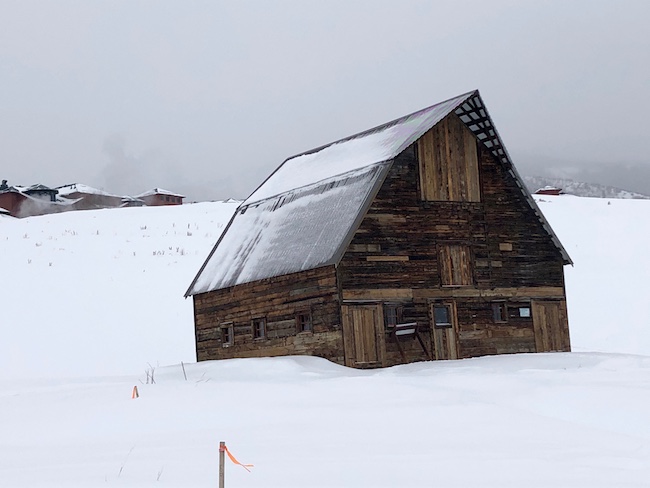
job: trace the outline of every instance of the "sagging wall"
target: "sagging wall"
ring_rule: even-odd
[[[340,364],[344,363],[340,314],[339,291],[336,284],[336,272],[333,266],[329,266],[240,285],[193,296],[194,306],[197,361],[240,357],[261,357],[287,355],[316,355]],[[311,314],[312,331],[299,331],[298,315]],[[253,320],[264,319],[266,328],[265,337],[254,338]],[[224,344],[223,329],[232,326],[231,344]]]

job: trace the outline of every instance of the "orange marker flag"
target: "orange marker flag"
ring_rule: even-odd
[[[137,385],[133,387],[132,394],[132,399],[134,399],[139,398],[139,394],[138,392]]]
[[[230,452],[225,444],[224,444],[222,449],[220,445],[220,450],[224,450],[230,459],[233,463],[241,466],[245,469],[250,472],[250,468],[254,467],[254,465],[250,464],[243,464],[238,461]]]

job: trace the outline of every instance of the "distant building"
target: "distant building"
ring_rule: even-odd
[[[27,187],[19,186],[8,186],[4,179],[0,187],[0,206],[8,211],[11,216],[18,217],[26,217],[60,212],[72,209],[72,205],[77,201],[58,197],[58,190],[50,188],[42,184],[38,184]]]
[[[151,190],[136,196],[137,199],[141,199],[148,206],[178,205],[181,205],[185,196],[166,190],[159,188],[155,188]]]
[[[133,197],[127,196],[126,196],[122,198],[120,206],[121,208],[130,207],[140,207],[145,206],[145,202],[141,199]]]
[[[159,188],[154,189],[136,196],[116,195],[84,184],[74,183],[52,188],[39,184],[28,186],[9,186],[5,179],[0,184],[0,208],[5,209],[8,214],[15,217],[25,217],[55,213],[72,210],[80,210],[150,206],[181,205],[185,196]]]
[[[82,210],[121,207],[124,197],[112,194],[96,188],[87,185],[76,183],[65,185],[57,187],[59,195],[71,199],[78,200],[74,205],[74,210]]]
[[[541,188],[535,191],[535,194],[540,195],[550,195],[557,196],[562,194],[563,193],[561,188],[559,188],[551,186],[546,186],[543,188]]]

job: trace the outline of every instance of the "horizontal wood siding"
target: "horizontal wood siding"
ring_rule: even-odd
[[[343,300],[351,301],[397,301],[410,308],[413,319],[423,326],[430,326],[429,306],[435,300],[455,299],[458,321],[457,339],[459,357],[516,352],[535,352],[535,339],[532,317],[511,316],[507,323],[493,323],[492,300],[529,301],[536,298],[564,299],[563,258],[517,185],[511,169],[498,162],[486,147],[474,139],[477,148],[480,201],[427,201],[423,199],[417,152],[410,148],[396,158],[382,186],[355,234],[339,265],[338,271]],[[398,350],[387,343],[386,364],[401,362]],[[447,267],[452,255],[461,253],[463,257],[455,261],[465,263],[469,258],[469,267],[454,269]],[[419,345],[413,344],[408,360],[424,359]],[[420,140],[420,151],[440,151],[435,148],[425,149],[433,141]],[[429,329],[427,346],[432,347],[432,337]]]
[[[488,251],[482,257],[487,265],[485,269],[489,272],[489,282],[491,286],[564,286],[563,264],[561,254],[526,201],[510,169],[503,166],[487,149],[483,148],[480,152],[486,225],[488,232]]]
[[[478,299],[463,299],[457,301],[459,357],[464,358],[495,354],[532,352],[536,351],[532,314],[531,317],[519,317],[519,307],[531,307],[530,302],[507,301],[507,321],[502,323],[495,323],[493,317],[492,302]]]
[[[194,304],[197,360],[224,359],[238,357],[257,357],[300,354],[315,355],[343,364],[343,350],[340,314],[339,295],[334,267],[329,266],[240,285],[193,296]],[[296,314],[311,311],[313,331],[297,333]],[[227,347],[222,346],[220,326],[227,323],[233,323],[234,334],[232,346]],[[252,320],[261,317],[266,318],[266,338],[253,339]]]

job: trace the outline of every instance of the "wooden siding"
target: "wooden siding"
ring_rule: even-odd
[[[537,352],[564,351],[570,351],[570,344],[567,315],[566,304],[565,300],[534,300],[532,303],[532,313],[534,328],[536,346]]]
[[[342,305],[343,336],[345,351],[345,365],[355,367],[380,367],[384,365],[385,359],[385,345],[382,306],[376,305]]]
[[[481,202],[476,139],[472,133],[455,114],[451,114],[421,137],[418,145],[421,199],[427,201]]]
[[[258,281],[193,296],[194,304],[197,360],[222,359],[238,357],[256,357],[301,354],[316,355],[344,364],[340,316],[339,293],[336,283],[336,273],[334,267],[330,266]],[[297,333],[296,315],[300,313],[311,313],[313,331]],[[233,322],[233,345],[226,347],[222,345],[220,325]],[[266,318],[266,338],[253,339],[252,321],[253,319]]]
[[[439,245],[439,260],[441,283],[444,286],[473,285],[473,281],[471,259],[471,252],[469,246],[449,245]]]
[[[519,317],[518,308],[530,308],[533,299],[565,299],[562,256],[528,204],[509,168],[503,167],[484,146],[474,139],[477,149],[481,202],[447,201],[430,202],[422,198],[421,166],[414,151],[409,149],[397,158],[341,261],[338,271],[343,300],[349,303],[354,301],[399,302],[409,311],[406,319],[428,327],[428,346],[433,354],[442,345],[437,357],[469,357],[488,354],[537,351],[532,317]],[[457,327],[451,332],[438,333],[432,328],[431,303],[453,300]],[[495,323],[492,304],[494,300],[506,301],[508,308],[508,322]],[[387,341],[386,365],[402,361]],[[424,360],[421,348],[413,343],[408,360]],[[424,137],[419,141],[420,155],[428,139]],[[456,352],[447,345],[452,339],[457,346]],[[563,348],[568,348],[568,333]]]
[[[565,299],[562,255],[525,199],[510,168],[497,161],[490,152],[472,136],[470,145],[466,130],[454,129],[460,121],[453,115],[397,157],[337,267],[326,267],[264,280],[194,296],[198,360],[295,354],[312,354],[355,367],[387,366],[434,357],[438,359],[464,358],[492,354],[570,349]],[[451,190],[442,201],[430,201],[439,176],[427,174],[431,167],[417,159],[437,154],[449,158],[460,158],[459,140],[470,163],[461,170],[458,161],[447,164],[445,171]],[[398,339],[391,328],[383,323],[383,305],[400,306],[402,323],[416,323],[424,346],[413,336]],[[436,303],[448,304],[453,312],[453,327],[434,328],[433,310]],[[311,310],[313,332],[296,332],[296,314]],[[264,317],[268,329],[265,339],[253,339],[251,319]],[[233,323],[233,344],[227,348],[220,344],[220,325]],[[497,302],[500,316],[494,316]]]

